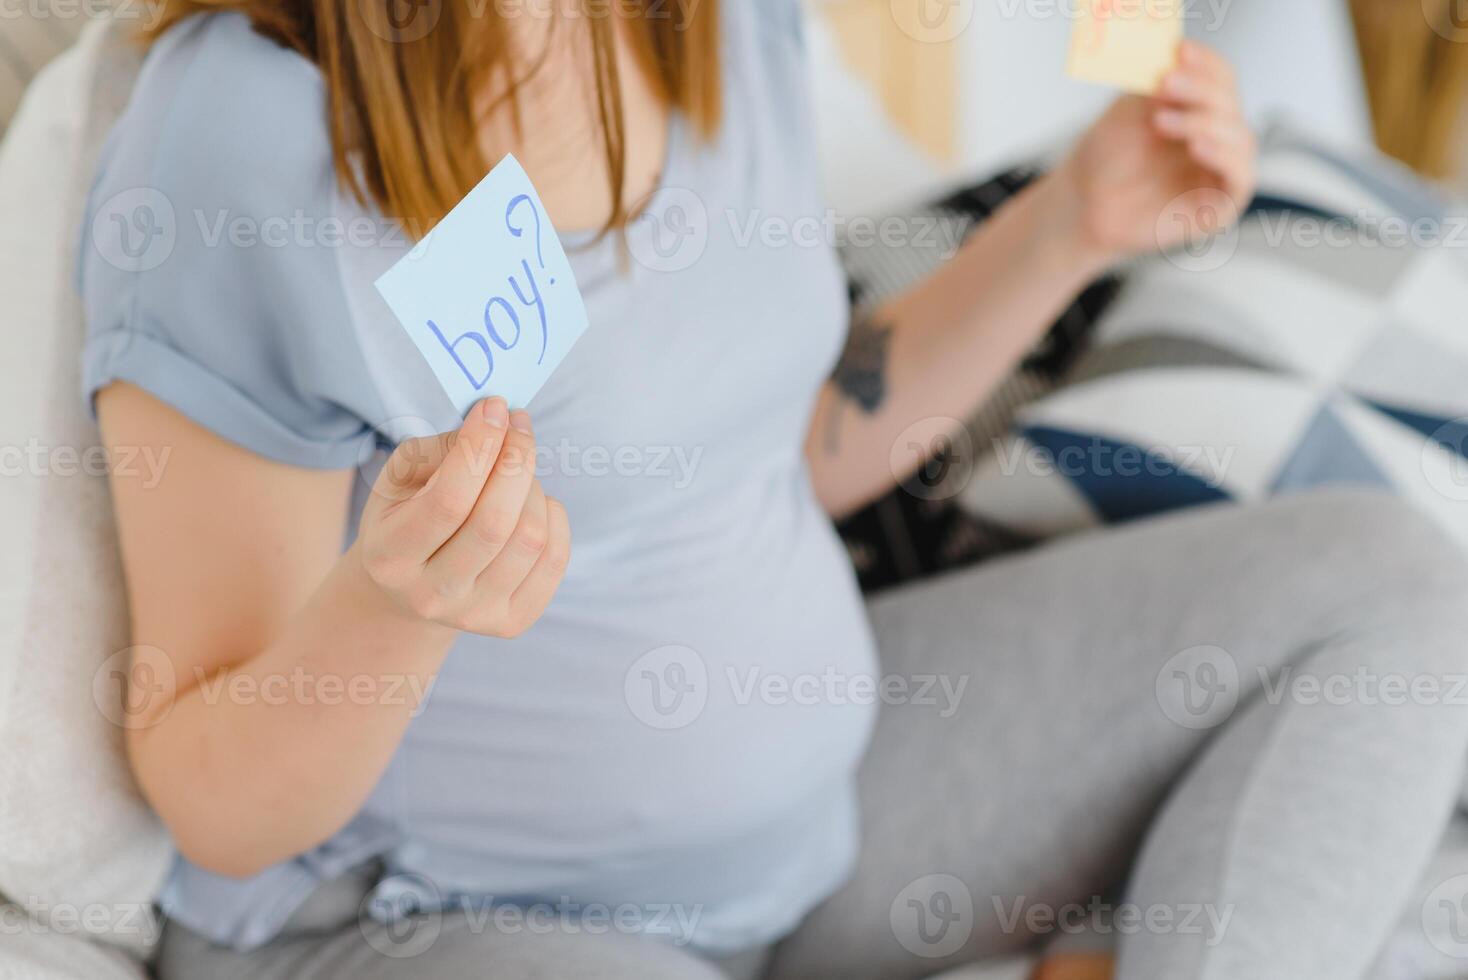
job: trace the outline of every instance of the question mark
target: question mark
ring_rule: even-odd
[[[514,212],[522,203],[530,205],[535,221],[536,233],[537,258],[541,269],[545,271],[546,265],[543,257],[542,242],[542,225],[540,213],[530,196],[526,194],[520,194],[511,200],[507,208],[505,215],[506,226],[513,236],[519,238],[523,236],[524,229],[513,224],[511,218]],[[549,285],[554,285],[557,281],[553,277],[549,279]]]
[[[510,201],[505,212],[505,223],[507,228],[515,238],[523,238],[523,228],[515,225],[512,221],[513,212],[523,203],[529,205],[535,219],[536,233],[537,260],[543,272],[546,268],[542,245],[542,222],[539,208],[529,194],[519,194]],[[542,364],[548,347],[548,326],[544,300],[535,281],[527,260],[522,260],[522,265],[530,285],[534,293],[534,303],[523,294],[518,283],[513,275],[509,277],[509,283],[519,300],[528,306],[533,305],[538,309],[542,332],[542,346],[540,356],[537,362]],[[550,276],[549,285],[555,285],[556,279]]]

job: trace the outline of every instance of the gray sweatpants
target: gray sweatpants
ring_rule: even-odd
[[[776,948],[720,965],[647,940],[611,935],[502,933],[446,918],[434,942],[409,960],[383,955],[354,913],[244,956],[216,949],[176,926],[166,931],[160,969],[162,980],[241,977],[373,980],[548,977],[661,978],[915,978],[1040,942],[1074,928],[1089,912],[1106,912],[1119,944],[1119,980],[1350,980],[1364,975],[1393,926],[1454,805],[1468,748],[1468,708],[1454,682],[1468,676],[1468,563],[1423,518],[1386,496],[1335,492],[1242,509],[1209,509],[1083,537],[882,597],[870,607],[887,676],[904,678],[911,697],[885,706],[861,776],[864,846],[854,877]]]

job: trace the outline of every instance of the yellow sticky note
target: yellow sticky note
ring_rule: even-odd
[[[1162,78],[1176,64],[1177,48],[1183,37],[1182,0],[1077,0],[1077,19],[1072,32],[1067,69],[1069,75],[1080,80],[1108,85],[1143,94],[1154,94]]]

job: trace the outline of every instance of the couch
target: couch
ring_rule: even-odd
[[[47,66],[31,87],[0,150],[0,291],[13,328],[0,334],[0,364],[8,369],[0,395],[0,513],[7,523],[0,562],[0,738],[8,749],[0,758],[0,955],[0,980],[142,980],[160,926],[152,902],[172,858],[165,832],[139,797],[123,759],[119,682],[128,668],[126,606],[95,430],[79,406],[76,371],[82,317],[69,282],[80,202],[109,119],[121,108],[138,55],[125,39],[130,23],[75,20],[36,25],[27,65],[80,34],[80,41]],[[1387,953],[1382,979],[1463,975],[1420,944],[1403,943]],[[950,976],[971,980],[1019,980],[1025,961],[971,967]],[[1438,874],[1468,866],[1468,835],[1458,833],[1440,861]],[[867,111],[870,100],[839,86],[823,90],[822,98]],[[911,189],[930,188],[942,175],[922,168]],[[876,116],[866,117],[872,139],[886,139],[889,132]],[[914,160],[895,146],[889,160]],[[1411,933],[1415,906],[1403,922]]]

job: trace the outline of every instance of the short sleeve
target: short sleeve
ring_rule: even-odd
[[[118,380],[135,384],[212,431],[254,453],[286,464],[317,468],[351,468],[361,461],[380,411],[355,333],[331,238],[336,187],[320,76],[308,61],[257,34],[239,14],[196,17],[175,28],[152,50],[129,104],[104,149],[82,227],[77,274],[88,326],[80,368],[89,406],[98,390]]]

